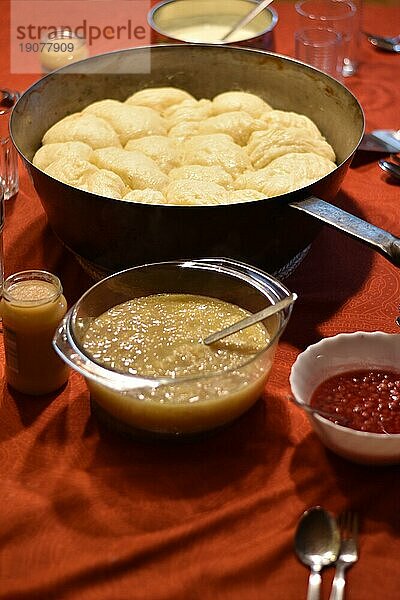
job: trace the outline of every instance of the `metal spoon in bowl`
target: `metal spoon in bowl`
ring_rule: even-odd
[[[322,568],[336,562],[340,549],[340,536],[337,524],[335,518],[328,512],[319,506],[316,506],[306,511],[302,516],[298,524],[295,536],[295,550],[298,557],[302,563],[310,567],[310,571],[307,600],[319,600],[320,596],[321,578],[321,573]]]
[[[297,298],[297,294],[293,293],[282,300],[237,322],[221,330],[210,335],[203,340],[204,344],[209,345],[250,326],[261,321],[270,316],[281,311],[294,303]]]
[[[317,408],[305,403],[298,400],[292,396],[288,396],[288,399],[294,404],[306,412],[313,415],[318,415],[326,419],[331,420],[343,426],[347,426],[348,420],[336,414]]]
[[[247,25],[259,14],[270,4],[274,1],[272,0],[263,0],[260,4],[256,4],[256,6],[246,15],[237,22],[220,40],[221,43],[226,42],[228,38],[232,36],[234,33]]]

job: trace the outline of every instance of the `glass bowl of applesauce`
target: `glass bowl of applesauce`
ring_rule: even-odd
[[[207,346],[203,341],[208,335],[285,298],[291,293],[280,281],[268,274],[251,266],[228,259],[209,259],[183,260],[143,265],[114,274],[91,287],[69,311],[55,335],[54,346],[59,355],[74,369],[85,377],[91,396],[92,406],[97,415],[119,429],[136,435],[145,433],[161,437],[187,436],[218,428],[237,418],[252,406],[261,396],[274,359],[277,343],[290,317],[291,306],[263,321]]]

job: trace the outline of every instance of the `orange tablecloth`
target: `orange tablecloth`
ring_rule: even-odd
[[[293,555],[293,537],[298,517],[306,508],[319,503],[336,513],[350,505],[359,508],[362,520],[360,561],[348,572],[348,600],[394,599],[399,597],[399,574],[400,484],[398,467],[375,468],[358,466],[327,452],[314,435],[304,414],[287,402],[289,369],[298,352],[322,336],[361,329],[395,332],[400,300],[400,272],[382,257],[341,234],[325,228],[314,243],[308,256],[286,283],[301,296],[279,350],[264,398],[246,415],[224,431],[197,442],[175,445],[143,443],[121,437],[101,426],[90,413],[89,396],[81,377],[73,373],[65,390],[51,397],[33,399],[12,392],[2,383],[0,411],[0,600],[132,600],[297,600],[304,597],[308,573]],[[18,198],[7,202],[5,235],[6,273],[33,267],[45,268],[60,275],[70,304],[92,283],[52,234],[37,196],[22,166]],[[368,130],[379,127],[399,127],[400,81],[400,55],[375,52],[363,39],[361,70],[347,84],[360,100],[365,111]],[[387,181],[371,155],[355,159],[336,202],[399,236],[399,187]],[[364,28],[386,34],[399,32],[400,9],[366,5],[364,13]],[[275,2],[280,20],[276,31],[278,52],[293,53],[294,5]],[[35,79],[31,76],[10,75],[7,59],[8,31],[6,16],[2,12],[0,71],[1,85],[23,90]],[[333,570],[324,572],[323,595],[327,598]]]

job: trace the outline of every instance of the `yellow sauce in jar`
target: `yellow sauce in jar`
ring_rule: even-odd
[[[61,31],[58,35],[46,37],[42,42],[40,56],[40,61],[43,72],[50,72],[67,65],[89,57],[88,49],[85,39],[75,36],[68,31]]]
[[[58,357],[53,348],[52,341],[56,329],[66,312],[67,304],[58,278],[49,273],[41,271],[26,271],[11,276],[5,280],[1,305],[6,363],[5,371],[7,382],[16,390],[27,394],[38,395],[49,393],[61,387],[68,378],[69,370],[65,363]]]
[[[137,298],[111,308],[92,322],[85,333],[83,344],[85,351],[96,363],[120,373],[152,378],[154,382],[127,393],[118,392],[88,380],[93,399],[104,409],[118,420],[137,428],[170,433],[191,433],[222,425],[247,410],[261,394],[273,357],[266,357],[261,351],[268,346],[272,334],[260,323],[209,346],[202,343],[205,337],[249,315],[247,310],[215,298],[184,294],[163,294]],[[161,383],[159,378],[168,378],[167,383]]]

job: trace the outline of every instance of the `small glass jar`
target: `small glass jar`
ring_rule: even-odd
[[[90,55],[89,54],[85,38],[76,34],[69,29],[58,28],[56,31],[48,33],[41,39],[42,45],[42,50],[40,54],[40,60],[43,73],[48,73],[67,65],[86,58]]]
[[[6,365],[5,364],[6,381],[16,390],[25,394],[39,395],[56,391],[68,380],[69,368],[57,355],[53,348],[52,341],[55,332],[66,312],[67,306],[60,280],[53,274],[39,270],[30,270],[13,274],[6,279],[3,286],[3,296],[1,302],[1,312],[3,324]]]

